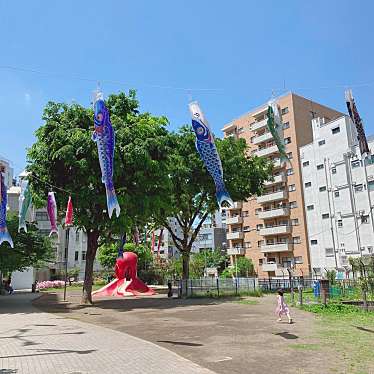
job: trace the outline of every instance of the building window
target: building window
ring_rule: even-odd
[[[291,201],[289,204],[289,208],[292,209],[297,208],[297,202],[295,201]]]
[[[292,226],[296,226],[299,225],[299,219],[297,218],[293,219],[291,219],[291,224]]]
[[[81,257],[83,262],[84,261],[86,260],[86,251],[82,251]]]
[[[288,137],[284,139],[284,142],[286,145],[291,143],[291,137]]]
[[[306,182],[305,184],[305,188],[307,188],[311,187],[311,182]]]
[[[288,113],[289,111],[288,107],[284,107],[286,108],[281,109],[281,114],[283,115]]]
[[[79,252],[77,251],[75,251],[75,261],[78,261],[79,259]]]
[[[237,129],[239,130],[236,132],[240,133],[244,132],[244,128],[242,127]]]
[[[325,144],[325,140],[320,140],[318,143],[319,146],[321,146]]]
[[[303,259],[302,256],[298,256],[294,258],[295,264],[301,264],[303,263]]]
[[[309,166],[309,161],[304,161],[303,163],[303,167],[305,167]]]
[[[288,186],[288,188],[289,192],[296,191],[296,187],[295,184],[292,184]]]
[[[287,176],[293,175],[294,173],[294,172],[293,168],[289,168],[289,170],[288,168],[286,172]]]
[[[243,228],[243,232],[247,232],[250,231],[250,226],[244,226]]]
[[[340,192],[339,191],[335,191],[334,194],[335,197],[339,197],[340,196]]]
[[[368,189],[370,191],[374,191],[374,181],[368,181],[368,185],[367,183]]]
[[[257,232],[258,231],[263,228],[263,224],[257,224],[256,227]]]
[[[253,142],[255,138],[255,136],[252,136],[250,139],[250,143],[254,143]]]
[[[264,240],[261,240],[257,242],[257,244],[259,248],[264,244]]]
[[[314,205],[308,205],[307,208],[308,211],[314,210]]]
[[[300,244],[301,242],[300,236],[296,236],[298,237],[293,237],[292,240],[293,240],[293,244]]]
[[[317,165],[317,170],[325,169],[324,168],[324,164],[321,164]]]
[[[335,167],[331,169],[332,174],[336,174],[337,172],[337,171]]]
[[[352,168],[356,168],[361,166],[361,161],[359,160],[354,160],[356,161],[352,161],[351,166],[352,164]]]
[[[373,252],[373,247],[372,246],[368,246],[367,249],[370,254],[374,253]]]
[[[364,191],[363,190],[363,185],[361,184],[359,184],[354,187],[356,193]]]
[[[322,219],[326,219],[329,218],[329,213],[326,213],[322,214]]]
[[[262,210],[262,208],[256,208],[255,211],[255,215],[258,215]]]
[[[249,211],[243,211],[242,214],[243,217],[248,217],[249,215]]]
[[[49,221],[49,218],[47,212],[36,212],[36,217],[35,215],[36,221]]]
[[[311,245],[317,245],[318,243],[319,242],[315,239],[314,239],[312,240],[311,241]]]
[[[293,155],[292,152],[288,152],[290,153],[287,153],[287,156],[289,160],[292,160],[293,159]]]
[[[334,249],[332,248],[325,248],[325,253],[326,257],[330,257],[334,256]]]
[[[327,187],[326,189],[326,186],[321,186],[320,188],[319,186],[319,191],[322,192],[326,191]]]
[[[251,243],[249,240],[248,242],[244,242],[244,247],[247,248],[251,248]]]
[[[263,259],[259,259],[259,265],[262,265],[263,263]]]
[[[369,223],[369,215],[364,215],[362,216],[361,217],[361,222],[362,224],[366,224]]]
[[[338,134],[340,131],[340,127],[335,127],[337,128],[334,128],[331,130],[333,135]]]
[[[289,122],[285,122],[283,125],[283,130],[288,129],[290,126]]]
[[[343,227],[343,220],[338,220],[337,223],[338,223],[338,227]]]

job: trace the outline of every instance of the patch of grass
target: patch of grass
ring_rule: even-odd
[[[230,291],[220,290],[219,295],[216,289],[212,289],[212,290],[201,291],[197,291],[193,292],[194,293],[188,297],[191,298],[215,298],[236,297],[244,296],[257,297],[262,297],[264,293],[260,290],[250,291],[241,291],[236,293],[235,291]]]
[[[369,373],[374,372],[374,362],[373,358],[374,344],[374,313],[365,311],[355,306],[332,302],[326,306],[318,304],[310,305],[303,305],[300,309],[317,314],[318,328],[318,336],[323,346],[335,349],[344,362],[347,369],[347,374]]]
[[[236,301],[235,302],[235,303],[247,305],[257,305],[258,303],[258,301],[256,300],[241,299]]]
[[[301,350],[313,350],[311,351],[320,350],[322,348],[321,345],[317,344],[290,344],[289,346],[294,349]]]

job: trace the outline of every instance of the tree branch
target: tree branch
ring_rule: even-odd
[[[209,212],[206,212],[203,216],[201,220],[195,229],[192,235],[191,236],[190,242],[188,243],[188,247],[191,247],[194,241],[195,241],[198,234],[200,230],[202,225],[205,221],[209,214]]]

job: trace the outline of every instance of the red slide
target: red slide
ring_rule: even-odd
[[[116,262],[115,269],[116,278],[108,284],[100,289],[92,293],[92,296],[99,297],[112,296],[119,297],[131,295],[154,295],[155,291],[149,287],[137,277],[137,255],[132,252],[124,252],[122,257],[118,258]]]

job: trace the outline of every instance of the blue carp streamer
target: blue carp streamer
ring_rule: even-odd
[[[115,142],[115,134],[110,119],[109,111],[106,106],[101,93],[97,92],[94,104],[94,119],[95,131],[93,135],[93,139],[97,145],[100,165],[102,176],[102,181],[105,185],[106,191],[108,213],[110,218],[111,218],[113,211],[116,210],[116,216],[119,217],[120,213],[120,207],[118,203],[113,183],[113,166]]]
[[[196,136],[196,148],[207,169],[214,181],[216,189],[216,196],[218,204],[220,208],[233,206],[233,202],[229,194],[226,189],[223,178],[223,171],[221,161],[215,144],[214,137],[208,123],[205,119],[203,114],[197,102],[191,102],[189,106],[192,118],[192,126]]]

